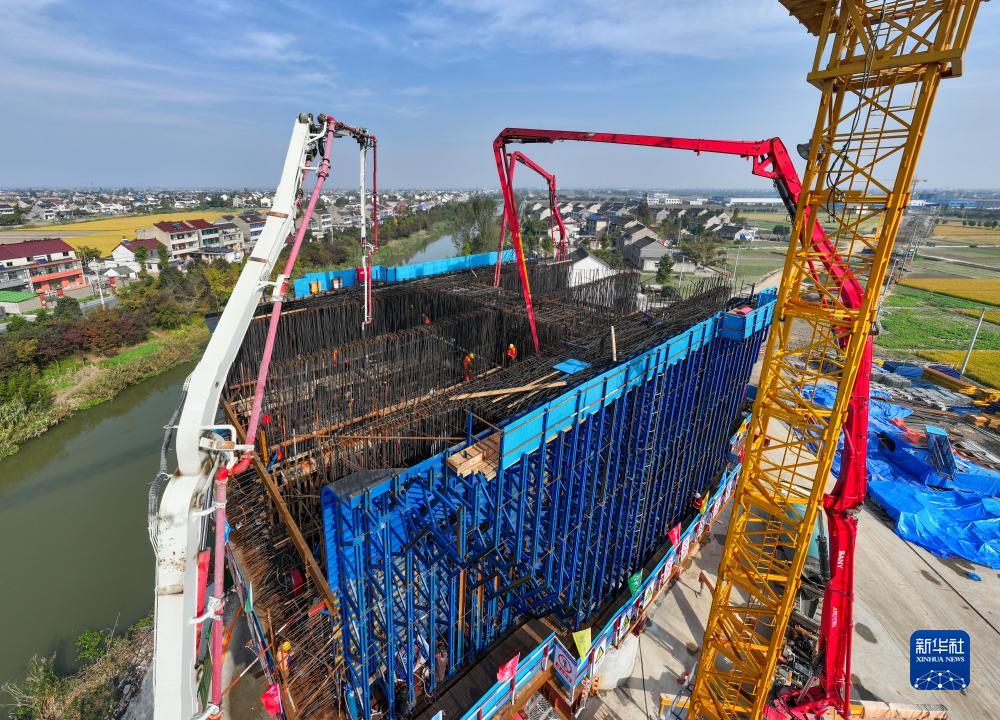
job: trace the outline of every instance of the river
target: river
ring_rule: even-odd
[[[75,669],[75,638],[86,629],[125,628],[149,612],[153,604],[154,562],[147,531],[147,489],[157,469],[163,429],[180,399],[180,386],[193,365],[185,364],[129,389],[110,402],[79,413],[25,444],[16,455],[0,460],[0,544],[3,560],[0,568],[7,590],[0,594],[0,616],[3,620],[3,649],[0,653],[0,682],[22,679],[30,656],[56,653],[58,671],[67,672]]]
[[[431,242],[421,250],[414,254],[407,262],[407,264],[412,264],[450,258],[455,257],[458,253],[454,246],[453,238],[451,234],[445,234]]]
[[[0,461],[0,547],[3,559],[0,571],[8,590],[0,595],[0,616],[3,620],[3,649],[0,653],[0,683],[22,680],[31,655],[57,655],[56,669],[64,673],[76,669],[74,639],[85,630],[128,626],[152,610],[154,563],[147,532],[147,489],[156,471],[163,430],[179,400],[181,383],[193,366],[187,364],[128,389],[112,401],[77,414],[24,445],[16,455]],[[412,256],[411,263],[443,259],[456,255],[451,235],[445,234]]]

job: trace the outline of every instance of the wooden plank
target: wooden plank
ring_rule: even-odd
[[[458,394],[449,397],[450,400],[460,400],[487,397],[501,396],[525,392],[531,392],[543,389],[561,387],[568,385],[567,381],[557,381],[543,384],[532,384],[509,388]]]

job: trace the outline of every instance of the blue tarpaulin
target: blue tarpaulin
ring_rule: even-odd
[[[868,453],[869,495],[896,522],[896,531],[901,537],[943,557],[957,556],[1000,570],[1000,473],[955,456],[955,476],[947,478],[936,470],[927,448],[915,446],[907,439],[905,430],[890,421],[910,416],[910,409],[872,398],[870,411]],[[821,385],[816,389],[814,401],[826,407],[832,406],[835,390],[831,385]],[[838,476],[840,458],[838,453],[833,469]]]

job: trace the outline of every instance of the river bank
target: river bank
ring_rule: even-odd
[[[13,455],[25,441],[39,436],[48,429],[78,412],[111,400],[126,388],[162,373],[181,363],[198,359],[208,340],[209,333],[201,319],[195,319],[175,330],[154,330],[147,341],[122,350],[110,357],[79,358],[64,360],[45,369],[41,376],[54,395],[51,404],[43,410],[27,410],[16,401],[0,402],[0,459]],[[380,249],[377,258],[380,264],[391,265],[449,257],[454,254],[448,221],[440,221],[427,228],[389,242]]]
[[[94,407],[113,399],[126,388],[163,373],[179,364],[196,359],[208,341],[209,331],[201,319],[191,321],[174,330],[154,330],[149,339],[109,357],[79,357],[61,361],[45,369],[41,377],[52,392],[52,402],[42,410],[25,410],[23,403],[13,400],[0,404],[0,459],[13,455],[24,442],[39,435],[79,411]]]

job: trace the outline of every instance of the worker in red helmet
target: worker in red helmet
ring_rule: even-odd
[[[506,355],[506,359],[509,364],[513,365],[517,358],[517,348],[513,343],[509,343],[505,355]]]
[[[466,382],[471,381],[474,376],[475,353],[470,352],[465,355],[463,361],[464,379]]]

